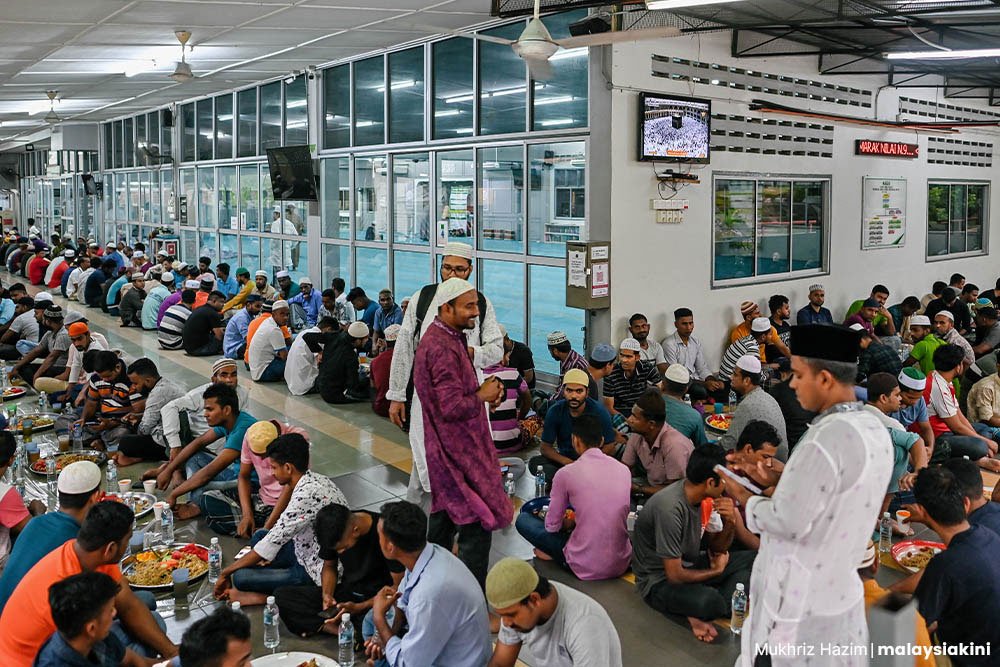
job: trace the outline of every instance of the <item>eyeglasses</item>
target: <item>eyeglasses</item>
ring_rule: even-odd
[[[455,274],[466,274],[470,272],[472,268],[471,265],[461,266],[455,266],[448,264],[442,263],[441,267],[442,271]]]

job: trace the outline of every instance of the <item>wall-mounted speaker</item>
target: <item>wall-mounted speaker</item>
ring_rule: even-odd
[[[173,118],[173,114],[169,108],[162,109],[161,120],[161,125],[164,127],[173,127],[174,120]]]

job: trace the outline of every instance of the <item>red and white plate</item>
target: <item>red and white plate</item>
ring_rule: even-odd
[[[890,553],[894,561],[903,568],[908,571],[913,573],[917,572],[926,567],[926,562],[921,566],[917,566],[905,563],[909,559],[922,554],[926,554],[932,557],[946,549],[944,543],[916,539],[902,540],[891,547]]]

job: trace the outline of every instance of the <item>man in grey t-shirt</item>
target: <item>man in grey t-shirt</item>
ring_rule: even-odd
[[[41,329],[46,331],[39,341],[38,345],[31,350],[15,364],[9,375],[11,380],[18,375],[31,386],[38,378],[58,376],[65,371],[68,358],[68,350],[72,343],[64,326],[64,313],[59,305],[51,305],[44,310]]]
[[[748,583],[755,552],[745,551],[729,552],[736,526],[736,509],[731,499],[721,497],[727,481],[714,470],[715,465],[725,465],[725,451],[716,443],[694,448],[688,463],[685,478],[654,494],[637,517],[632,537],[633,551],[632,565],[638,590],[647,604],[664,614],[686,616],[696,637],[701,641],[710,642],[718,635],[712,620],[729,616],[731,599],[737,583]],[[703,527],[701,507],[704,500],[711,500],[714,506],[713,517]]]
[[[583,593],[539,576],[528,562],[514,558],[504,558],[492,568],[486,579],[486,597],[502,620],[490,664],[495,667],[514,667],[520,656],[531,664],[549,667],[622,667],[620,640],[608,614],[601,605]]]

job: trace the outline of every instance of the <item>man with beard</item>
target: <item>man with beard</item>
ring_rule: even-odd
[[[669,364],[666,362],[662,346],[654,340],[649,339],[650,328],[648,320],[643,313],[635,313],[630,317],[628,330],[631,337],[640,343],[639,355],[641,360],[655,364],[660,374],[664,373]]]
[[[454,544],[457,532],[458,556],[475,576],[482,588],[485,584],[493,531],[501,529],[511,523],[513,508],[502,484],[499,464],[484,403],[498,406],[505,389],[502,381],[492,375],[480,384],[470,354],[465,332],[475,328],[479,314],[478,293],[473,285],[460,278],[451,278],[437,287],[438,312],[415,355],[413,380],[415,391],[423,400],[424,442],[432,502],[428,536],[430,542],[449,548]]]
[[[147,358],[140,358],[131,364],[126,370],[131,386],[131,392],[145,398],[144,408],[141,413],[135,412],[126,415],[122,420],[135,432],[120,437],[117,458],[118,466],[127,466],[145,460],[158,461],[166,458],[167,444],[164,433],[162,411],[167,404],[184,395],[184,390],[171,380],[161,377],[155,363]]]
[[[825,290],[823,285],[819,284],[814,284],[809,287],[809,303],[798,311],[796,315],[796,321],[797,325],[821,324],[833,324],[833,319],[832,314],[828,309],[824,307],[825,299]]]
[[[226,326],[223,341],[223,353],[226,358],[235,359],[243,359],[246,351],[248,330],[251,322],[260,314],[263,304],[261,297],[256,294],[252,294],[247,297],[244,308],[239,309],[229,320]]]
[[[395,347],[390,375],[390,389],[385,396],[391,401],[389,416],[392,422],[402,428],[407,419],[407,388],[410,381],[417,342],[429,328],[437,311],[436,292],[438,285],[431,284],[423,287],[414,294],[404,316]],[[499,363],[503,355],[502,336],[492,304],[485,296],[480,295],[480,311],[474,327],[465,334],[469,342],[468,354],[477,370]],[[407,497],[413,503],[426,505],[425,497],[431,489],[424,449],[424,421],[421,415],[421,398],[418,392],[414,391],[410,417],[409,439],[413,454],[413,466],[416,474],[411,474]],[[468,280],[473,272],[473,248],[468,244],[453,242],[446,244],[441,262],[440,277],[442,282],[452,277]]]

